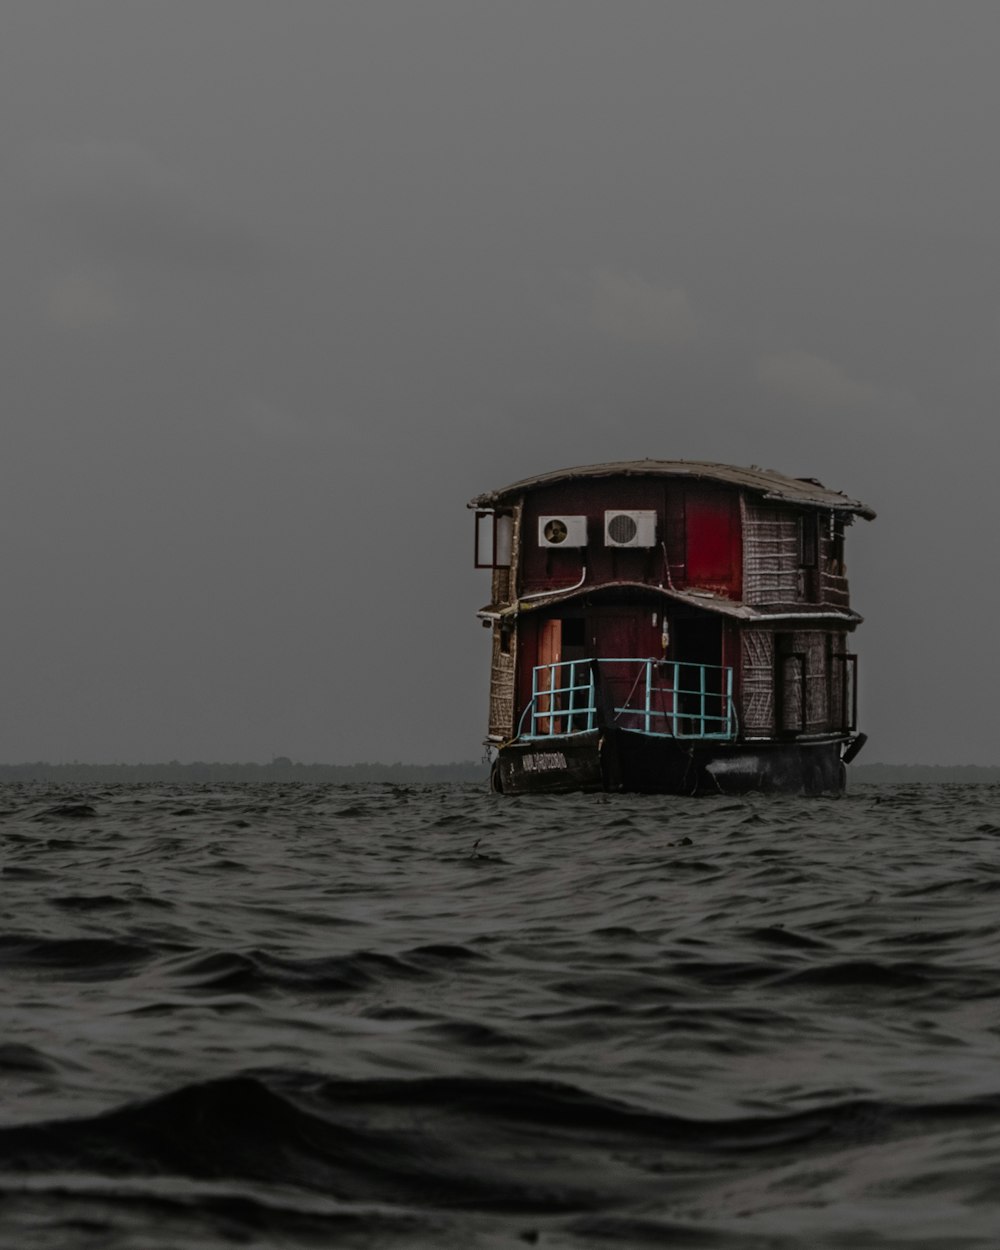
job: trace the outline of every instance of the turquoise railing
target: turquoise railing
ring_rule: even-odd
[[[594,678],[595,664],[604,695],[605,718],[620,728],[657,737],[727,740],[736,737],[737,721],[733,696],[733,670],[729,667],[697,664],[676,660],[604,658],[596,660],[583,659],[536,666],[532,674],[532,697],[521,718],[517,736],[530,739],[584,733],[598,728],[598,694]]]

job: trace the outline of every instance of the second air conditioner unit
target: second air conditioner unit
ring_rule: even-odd
[[[653,510],[607,510],[605,514],[605,545],[609,547],[648,548],[656,545],[656,523],[657,513]]]

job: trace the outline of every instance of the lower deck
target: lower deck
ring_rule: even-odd
[[[532,735],[581,731],[607,724],[678,738],[757,739],[761,740],[853,735],[856,729],[857,660],[847,648],[852,623],[841,618],[804,619],[794,614],[744,620],[725,615],[721,606],[701,609],[646,597],[630,602],[609,602],[607,595],[594,593],[582,602],[571,602],[494,618],[490,705],[489,741],[497,743]]]
[[[767,793],[817,795],[843,792],[846,781],[845,758],[861,747],[863,735],[805,742],[762,741],[758,742],[686,741],[613,727],[584,733],[517,740],[500,746],[491,776],[491,787],[505,794],[562,793],[581,791],[615,791],[685,795]]]
[[[711,619],[694,648],[696,620],[685,634],[689,645],[657,658],[603,654],[560,659],[553,648],[525,674],[530,680],[511,732],[488,743],[498,751],[493,773],[494,788],[510,793],[616,790],[674,794],[770,792],[816,794],[842,791],[845,783],[845,763],[856,754],[865,738],[856,731],[855,661],[843,651],[844,633],[817,629],[797,635],[772,632],[763,651],[767,666],[739,662],[759,658],[761,630],[728,635]],[[705,662],[707,658],[736,658],[736,663]]]

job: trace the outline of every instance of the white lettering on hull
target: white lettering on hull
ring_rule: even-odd
[[[527,754],[522,757],[522,767],[524,771],[536,772],[566,769],[567,765],[565,755],[561,752],[545,752],[541,753]]]

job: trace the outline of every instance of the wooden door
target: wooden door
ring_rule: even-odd
[[[619,724],[627,728],[642,728],[645,720],[637,714],[621,712],[623,708],[639,709],[645,707],[646,669],[643,661],[661,657],[661,625],[659,616],[650,604],[628,609],[591,609],[587,618],[587,632],[590,655],[604,661],[598,666],[604,706]]]
[[[548,619],[540,622],[539,628],[537,662],[539,666],[560,664],[561,659],[562,622],[558,619]],[[561,733],[561,725],[558,719],[545,716],[537,721],[533,733],[546,734]],[[540,691],[549,691],[555,683],[557,687],[562,684],[558,678],[559,669],[554,684],[551,670],[543,668],[538,675],[538,687]],[[548,713],[553,710],[553,696],[545,693],[539,695],[536,711],[540,713]]]
[[[775,656],[775,700],[778,732],[784,734],[796,734],[805,730],[806,698],[805,686],[806,678],[806,654],[796,649],[794,635],[780,635],[776,637]]]

